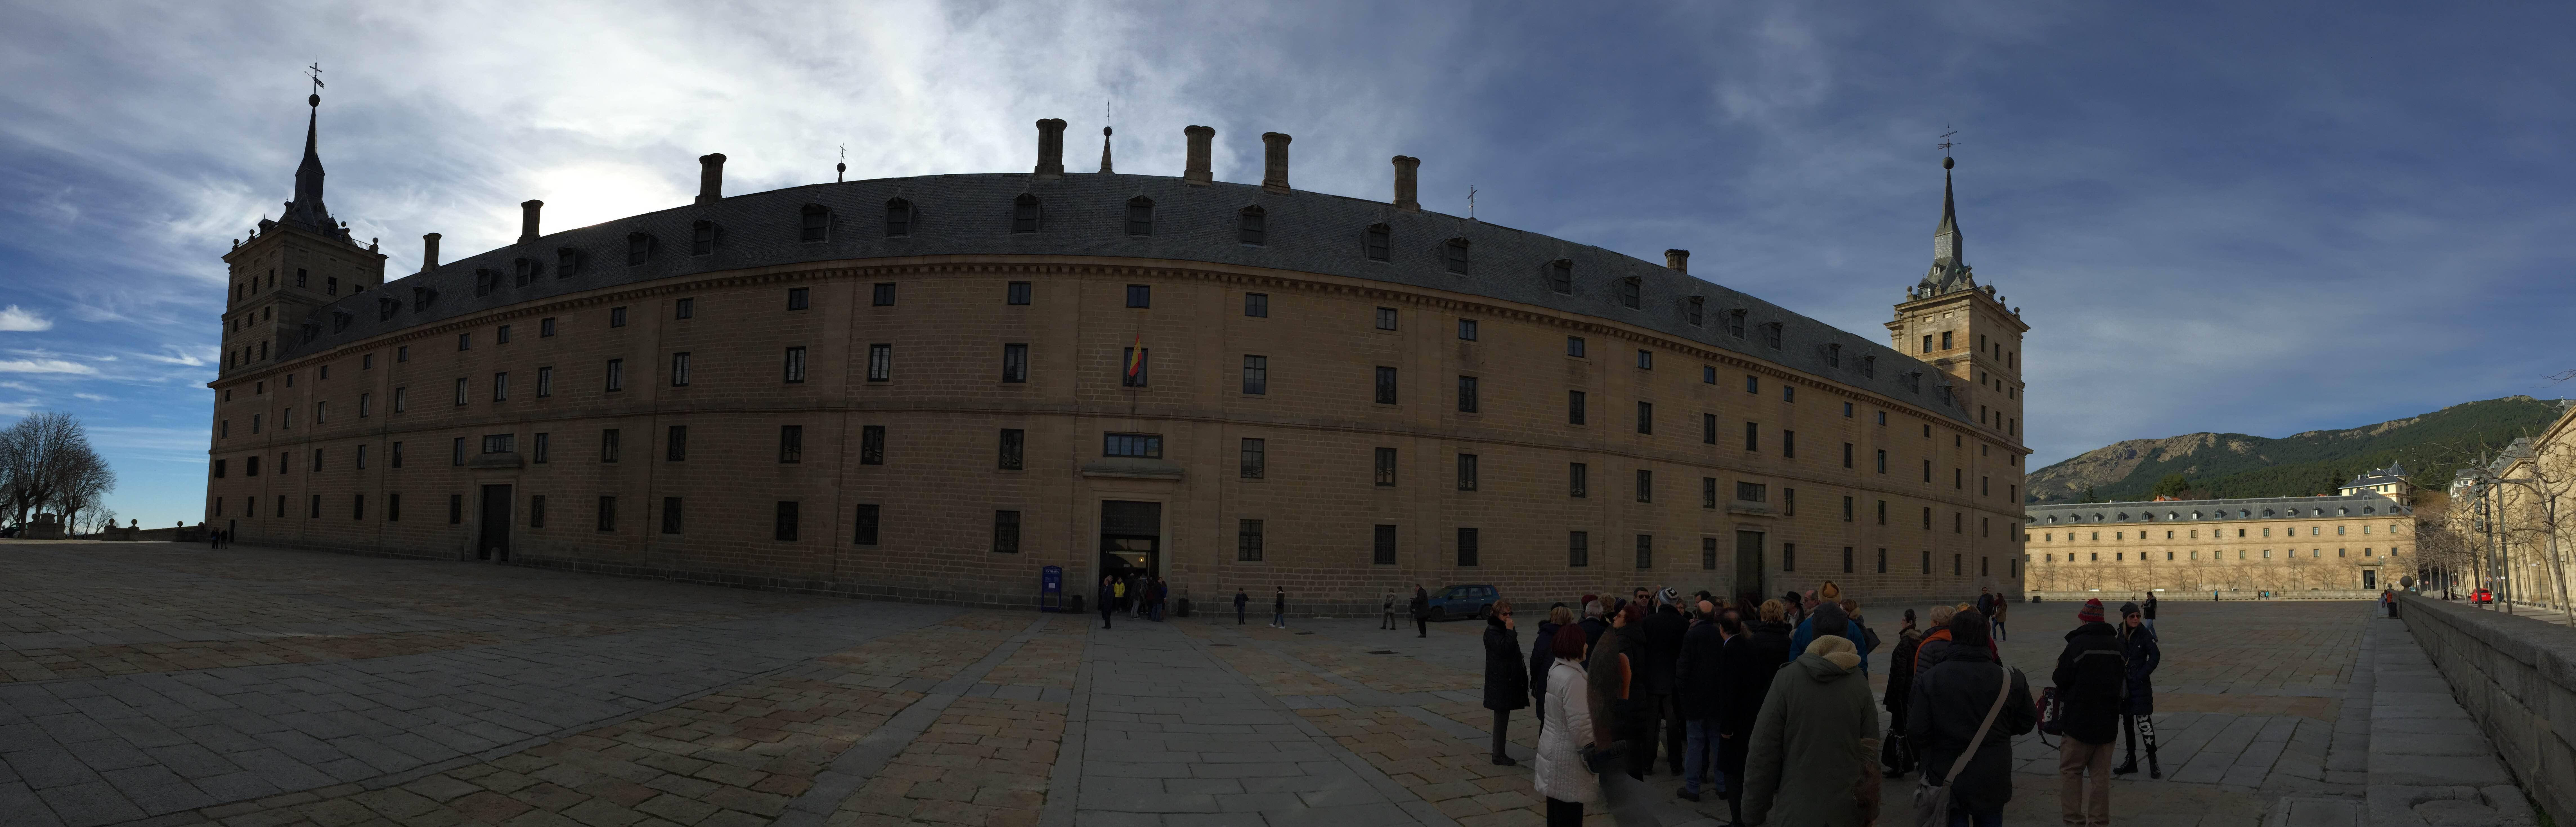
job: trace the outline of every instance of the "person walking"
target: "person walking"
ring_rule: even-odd
[[[1096,601],[1103,624],[1103,629],[1111,629],[1111,619],[1116,609],[1116,597],[1115,578],[1111,576],[1103,576]]]
[[[2151,633],[2155,630],[2158,602],[2158,596],[2153,592],[2149,592],[2142,604],[2142,623]]]
[[[2384,616],[2392,618],[2396,617],[2395,608],[2395,597],[2392,589],[2384,588],[2379,599],[2382,605]]]
[[[1625,743],[1630,753],[1638,752],[1636,725],[1637,656],[1642,654],[1642,642],[1638,639],[1643,615],[1642,607],[1631,604],[1610,616],[1610,628],[1592,648],[1585,671],[1590,682],[1588,698],[1597,749],[1605,752],[1614,743]],[[1642,780],[1643,768],[1631,754],[1627,770],[1633,779]]]
[[[1806,651],[1775,673],[1752,731],[1747,761],[1744,810],[1749,823],[1857,827],[1876,822],[1881,786],[1877,764],[1879,720],[1869,685],[1858,669],[1862,657],[1846,634],[1849,623],[1839,603],[1821,599],[1811,617],[1817,635]]]
[[[1750,734],[1770,688],[1773,676],[1789,659],[1789,625],[1783,620],[1787,605],[1779,600],[1763,600],[1753,618],[1743,626],[1744,632],[1727,639],[1721,658],[1721,681],[1717,702],[1719,777],[1725,783],[1720,795],[1730,802],[1730,823],[1742,826],[1743,793]]]
[[[2103,621],[2102,602],[2090,598],[2079,612],[2079,626],[2066,635],[2067,644],[2058,657],[2052,678],[2064,705],[2059,767],[2061,816],[2067,827],[2104,827],[2109,824],[2110,755],[2118,739],[2119,696],[2126,681],[2122,643],[2115,629]],[[1963,657],[1955,645],[1949,657]]]
[[[1511,711],[1529,706],[1527,666],[1519,646],[1512,605],[1507,599],[1495,603],[1490,610],[1483,639],[1486,658],[1484,706],[1495,713],[1492,731],[1492,762],[1500,766],[1515,766],[1518,762],[1507,754],[1506,730]]]
[[[2005,639],[2005,628],[2006,616],[2011,601],[1999,597],[1993,607],[1990,617],[1991,634],[1990,639],[1999,642]]]
[[[1249,599],[1247,593],[1240,587],[1233,600],[1233,604],[1238,616],[1238,625],[1244,625],[1246,621],[1246,611]]]
[[[1915,657],[1924,635],[1917,627],[1915,610],[1907,609],[1903,612],[1899,638],[1891,652],[1888,676],[1883,704],[1889,715],[1888,733],[1893,745],[1892,749],[1883,747],[1882,752],[1894,760],[1885,761],[1887,777],[1900,777],[1914,768],[1918,744],[1907,735],[1907,722],[1912,686],[1916,680]]]
[[[1278,586],[1274,599],[1274,619],[1272,625],[1275,628],[1287,629],[1286,616],[1286,598],[1284,586]]]
[[[1961,644],[1948,659],[1912,681],[1904,724],[1905,735],[1920,751],[1923,784],[1948,787],[1950,804],[1947,823],[1956,827],[2001,827],[2002,811],[2012,796],[2012,738],[2031,732],[2038,718],[2025,674],[1999,667],[1985,643],[1987,625],[1983,617],[1971,612],[1954,615],[1947,628]],[[1977,732],[1990,713],[1995,717],[1980,739]]]
[[[1683,748],[1686,728],[1675,702],[1677,662],[1690,624],[1680,610],[1678,591],[1665,588],[1655,593],[1650,616],[1646,619],[1643,634],[1646,645],[1640,677],[1645,693],[1642,722],[1648,734],[1646,741],[1637,747],[1646,755],[1645,765],[1651,768],[1654,763],[1656,733],[1660,729],[1666,766],[1672,775],[1680,775],[1683,769]]]
[[[1382,593],[1382,609],[1383,613],[1381,629],[1388,630],[1396,630],[1398,626],[1394,609],[1395,599],[1394,593],[1390,590]]]
[[[1558,628],[1573,625],[1573,613],[1562,602],[1553,605],[1538,627],[1528,659],[1530,691],[1533,715],[1544,726],[1545,717],[1544,708],[1547,674],[1554,661],[1551,651],[1554,634]]]
[[[1430,612],[1429,597],[1427,591],[1418,583],[1409,607],[1413,619],[1417,624],[1418,638],[1427,638],[1427,624]]]
[[[2161,660],[2160,648],[2154,632],[2143,625],[2140,606],[2132,603],[2121,606],[2122,624],[2119,629],[2123,644],[2123,659],[2125,663],[2125,696],[2121,702],[2122,723],[2127,747],[2127,760],[2111,771],[2115,776],[2137,772],[2138,744],[2144,741],[2151,778],[2161,779],[2153,720],[2153,694],[2151,676]]]
[[[1602,802],[1599,777],[1587,767],[1586,749],[1599,742],[1591,714],[1590,677],[1583,665],[1587,647],[1581,628],[1574,624],[1563,624],[1549,640],[1549,665],[1543,696],[1556,699],[1556,703],[1545,705],[1534,765],[1535,793],[1543,799],[1547,827],[1582,827],[1584,804]]]
[[[1697,616],[1686,632],[1675,667],[1675,711],[1685,721],[1686,743],[1680,755],[1683,784],[1675,795],[1686,800],[1699,802],[1702,774],[1715,768],[1716,722],[1720,691],[1724,676],[1722,661],[1727,636],[1712,602],[1704,599],[1697,604]]]

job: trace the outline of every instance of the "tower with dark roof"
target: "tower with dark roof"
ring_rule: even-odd
[[[324,202],[324,169],[318,153],[318,94],[307,97],[310,110],[302,157],[295,173],[292,195],[279,219],[262,219],[247,238],[238,240],[224,258],[230,269],[223,320],[222,370],[229,371],[269,362],[296,343],[347,323],[316,312],[339,298],[381,283],[385,258],[373,244],[357,245],[345,224],[334,219]]]
[[[1951,171],[1956,162],[1945,156],[1942,213],[1935,230],[1933,262],[1927,272],[1895,307],[1894,319],[1887,323],[1892,346],[1940,370],[1938,374],[1919,377],[1929,393],[1944,394],[1993,434],[2014,444],[2022,444],[2022,341],[2029,327],[1990,285],[1979,285],[1964,256]]]

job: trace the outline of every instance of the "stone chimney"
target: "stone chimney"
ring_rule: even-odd
[[[1191,125],[1184,128],[1186,140],[1186,165],[1183,180],[1186,185],[1212,185],[1211,160],[1211,142],[1216,133],[1216,129],[1198,125]]]
[[[721,199],[723,165],[727,159],[725,155],[718,153],[712,153],[700,157],[701,166],[701,191],[696,200],[696,204],[709,204]]]
[[[1421,160],[1417,158],[1398,155],[1391,159],[1394,167],[1393,202],[1398,209],[1409,212],[1418,212],[1420,208],[1417,196],[1417,170]]]
[[[536,240],[540,235],[540,211],[543,205],[543,201],[531,199],[520,204],[523,209],[522,234],[518,240],[519,244]]]
[[[1265,145],[1265,170],[1262,185],[1266,191],[1283,193],[1290,192],[1289,177],[1289,145],[1292,137],[1284,133],[1268,132],[1261,136]]]
[[[1667,249],[1665,253],[1668,268],[1679,273],[1688,274],[1687,263],[1690,251],[1683,249]]]
[[[423,235],[424,249],[422,264],[422,272],[427,272],[437,267],[439,263],[439,249],[441,234],[433,232]]]
[[[1038,132],[1038,157],[1034,173],[1044,177],[1061,177],[1064,171],[1063,160],[1063,137],[1067,122],[1061,119],[1049,118],[1036,121]]]

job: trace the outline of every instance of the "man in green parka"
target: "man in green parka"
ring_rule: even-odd
[[[1814,614],[1816,638],[1799,656],[1776,672],[1752,730],[1746,765],[1744,816],[1746,824],[1798,827],[1858,827],[1876,821],[1879,805],[1879,720],[1871,691],[1859,668],[1862,656],[1844,634],[1849,621],[1837,604],[1823,603]]]

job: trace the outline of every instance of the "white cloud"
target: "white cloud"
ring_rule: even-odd
[[[14,303],[0,309],[0,332],[40,332],[53,328],[53,322],[33,311],[25,310]]]
[[[105,402],[114,401],[109,397],[95,394],[85,393],[73,393],[72,397],[95,402]]]
[[[13,359],[0,361],[0,373],[59,374],[73,374],[94,375],[99,372],[91,366],[60,359]]]

